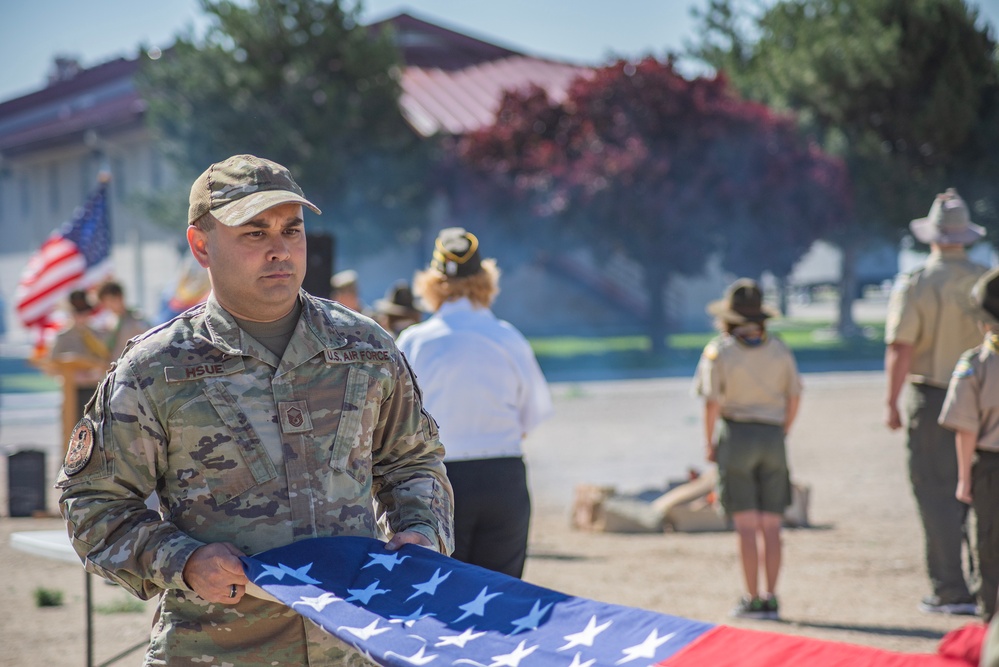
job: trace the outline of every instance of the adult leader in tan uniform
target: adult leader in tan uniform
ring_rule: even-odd
[[[931,252],[925,266],[898,280],[890,299],[886,325],[887,425],[893,431],[902,426],[898,401],[906,380],[911,384],[906,403],[910,479],[924,528],[926,564],[933,592],[918,604],[923,611],[954,614],[974,614],[977,610],[961,564],[966,507],[953,496],[957,481],[954,433],[937,424],[951,375],[962,352],[979,344],[981,336],[969,302],[972,285],[986,269],[968,260],[964,248],[984,238],[984,229],[971,223],[965,202],[953,188],[936,197],[927,217],[911,221],[910,228],[916,239],[930,245]]]
[[[246,580],[239,557],[307,538],[343,535],[390,536],[389,549],[413,542],[448,553],[453,549],[451,492],[434,421],[424,412],[411,370],[389,335],[364,316],[300,290],[306,264],[303,206],[317,213],[284,166],[244,154],[210,166],[192,186],[187,237],[193,256],[208,270],[213,290],[206,303],[135,339],[111,371],[76,430],[58,484],[72,542],[88,570],[116,582],[140,598],[160,597],[144,665],[326,666],[368,664],[360,654],[284,606],[245,595]],[[156,490],[163,515],[147,510],[143,500]]]

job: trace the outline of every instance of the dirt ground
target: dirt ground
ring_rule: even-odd
[[[789,442],[793,478],[811,486],[810,527],[784,532],[785,559],[780,588],[782,622],[734,620],[727,615],[742,590],[733,533],[608,534],[573,531],[568,524],[574,486],[584,483],[611,484],[626,492],[659,487],[701,464],[699,405],[690,395],[688,379],[671,379],[554,385],[557,415],[529,438],[526,447],[535,511],[526,580],[561,592],[718,623],[867,645],[903,652],[933,652],[940,637],[974,619],[920,613],[915,604],[929,591],[923,567],[921,533],[907,479],[903,435],[886,431],[881,423],[883,380],[879,373],[807,374],[801,414]],[[86,665],[83,568],[11,549],[11,532],[62,529],[61,520],[0,517],[0,665]],[[154,603],[134,604],[124,591],[94,578],[96,665],[147,637]],[[37,608],[34,593],[40,587],[63,592],[63,606]],[[114,664],[139,664],[140,653],[134,653]]]

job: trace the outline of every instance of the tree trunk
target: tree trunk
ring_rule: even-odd
[[[666,339],[667,327],[667,314],[664,299],[664,291],[669,275],[659,266],[650,266],[646,265],[644,269],[646,289],[649,299],[649,306],[647,326],[651,342],[651,350],[653,354],[658,355],[664,354],[668,348]]]
[[[852,307],[858,292],[858,284],[856,272],[857,266],[858,243],[853,239],[849,239],[839,244],[842,253],[841,266],[841,276],[839,288],[839,318],[837,326],[837,333],[843,338],[857,336],[858,328],[853,318]]]
[[[787,316],[788,314],[788,276],[783,276],[779,277],[775,275],[775,283],[777,294],[777,305],[778,309],[782,315]]]

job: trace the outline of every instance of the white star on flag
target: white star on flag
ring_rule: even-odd
[[[511,621],[516,628],[511,634],[515,634],[529,630],[537,630],[543,617],[552,606],[552,602],[540,609],[540,601],[536,601],[531,611],[527,616]]]
[[[594,664],[596,660],[592,659],[582,663],[580,658],[581,654],[577,652],[574,657],[572,662],[569,667],[589,667]]]
[[[318,584],[321,582],[311,577],[307,574],[313,564],[312,562],[297,569],[292,568],[282,563],[277,567],[266,565],[263,566],[264,572],[256,578],[255,582],[268,575],[273,576],[279,581],[283,580],[285,575],[307,584]]]
[[[411,656],[404,656],[395,652],[391,651],[386,652],[385,657],[393,656],[413,665],[424,665],[435,659],[437,655],[424,656],[426,647],[421,647],[417,653]]]
[[[298,602],[293,602],[291,606],[302,605],[310,606],[317,611],[322,611],[325,607],[334,602],[342,601],[342,599],[329,592],[325,592],[317,597],[302,597]]]
[[[484,616],[485,613],[484,608],[486,603],[502,593],[497,593],[487,594],[488,587],[484,587],[474,600],[458,607],[464,611],[464,614],[454,621],[455,623],[473,615]]]
[[[640,658],[654,658],[657,649],[671,639],[676,633],[670,633],[660,638],[658,635],[658,630],[653,630],[645,640],[641,644],[622,650],[625,656],[614,664],[619,665]]]
[[[417,621],[423,618],[432,617],[436,615],[433,613],[423,613],[423,606],[421,605],[417,610],[406,616],[391,616],[391,623],[402,623],[407,627],[411,627]]]
[[[406,599],[406,602],[422,594],[427,594],[433,596],[436,592],[437,587],[450,576],[450,572],[440,576],[440,569],[439,567],[427,582],[411,585],[417,591]]]
[[[569,643],[556,650],[561,651],[577,646],[582,645],[592,648],[594,639],[598,634],[612,625],[613,621],[609,621],[598,626],[596,616],[591,616],[586,628],[579,632],[563,636]]]
[[[457,646],[460,648],[464,648],[468,642],[483,636],[487,633],[485,632],[474,632],[474,627],[465,630],[459,635],[446,635],[439,637],[440,641],[433,646],[440,647],[451,645]]]
[[[402,557],[397,553],[387,554],[381,554],[371,553],[369,555],[372,560],[359,569],[363,569],[378,565],[385,567],[388,571],[392,571],[395,566],[410,557],[408,555]]]
[[[524,648],[527,640],[523,640],[512,653],[492,657],[494,661],[489,667],[518,667],[521,660],[535,651],[538,647],[538,644],[529,648]]]
[[[346,589],[352,595],[344,600],[347,602],[351,602],[355,600],[359,600],[366,605],[370,603],[370,599],[375,595],[389,593],[389,589],[379,589],[378,586],[381,580],[376,580],[364,589]]]
[[[338,630],[344,630],[363,640],[367,640],[376,635],[389,631],[391,628],[387,627],[383,628],[377,628],[378,621],[377,619],[364,628],[354,628],[345,626],[341,626]]]

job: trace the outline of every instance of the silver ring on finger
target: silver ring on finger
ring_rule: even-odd
[[[229,594],[229,598],[235,598],[237,594],[237,588],[236,584],[231,584]]]

